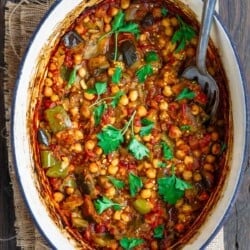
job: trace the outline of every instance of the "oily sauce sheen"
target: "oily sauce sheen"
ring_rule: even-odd
[[[207,97],[197,82],[184,79],[180,76],[184,68],[195,63],[195,57],[198,35],[198,26],[195,20],[191,20],[178,9],[167,2],[156,2],[120,0],[122,1],[106,1],[86,10],[79,16],[62,37],[52,53],[45,73],[35,117],[36,150],[42,183],[47,183],[51,201],[61,219],[64,228],[77,240],[83,249],[161,249],[180,248],[192,235],[193,229],[200,225],[222,181],[222,170],[225,164],[225,156],[227,152],[228,108],[225,77],[216,51],[210,43],[207,64],[209,73],[214,77],[220,86],[221,96],[219,113],[212,123],[206,106]]]

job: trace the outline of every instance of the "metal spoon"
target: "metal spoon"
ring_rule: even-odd
[[[206,106],[207,111],[211,116],[212,119],[216,113],[218,107],[219,101],[219,89],[217,83],[207,71],[206,66],[206,56],[209,38],[213,16],[215,8],[216,0],[204,0],[204,4],[203,9],[201,27],[199,37],[199,39],[196,56],[196,66],[192,66],[185,69],[182,75],[183,77],[191,80],[196,79],[202,87],[203,91],[207,94],[208,99],[207,108]]]

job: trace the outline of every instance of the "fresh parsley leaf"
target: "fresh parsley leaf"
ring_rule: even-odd
[[[99,106],[95,107],[93,113],[94,113],[94,117],[95,123],[96,126],[100,124],[102,116],[106,109],[106,104],[104,103],[100,104]]]
[[[164,162],[158,162],[157,166],[161,168],[164,168],[168,165]]]
[[[155,228],[154,229],[153,233],[154,237],[155,238],[159,239],[163,238],[164,230],[164,225],[160,225]]]
[[[120,204],[116,203],[115,203],[109,199],[103,196],[103,197],[100,198],[94,201],[94,205],[96,210],[98,214],[100,214],[106,210],[107,209],[112,207],[116,210],[121,210],[122,206]]]
[[[70,86],[74,84],[76,80],[77,70],[75,66],[69,74],[68,85],[69,86]]]
[[[111,24],[112,30],[112,31],[116,31],[117,30],[124,25],[125,21],[125,13],[121,11],[119,11],[115,16]]]
[[[179,127],[181,128],[180,129],[183,131],[187,131],[191,129],[191,126],[189,125],[183,125]]]
[[[122,68],[120,67],[116,67],[113,75],[112,76],[112,82],[117,84],[118,82],[119,84],[122,74]]]
[[[163,17],[167,16],[168,12],[168,10],[164,7],[162,8],[161,9],[161,13]]]
[[[163,155],[166,160],[170,160],[174,157],[173,153],[173,149],[165,142],[163,141],[161,142],[163,153]]]
[[[124,249],[127,250],[131,250],[136,247],[142,244],[143,242],[144,244],[144,240],[139,238],[130,238],[124,237],[118,242],[120,242],[120,246]]]
[[[117,107],[118,103],[119,103],[120,99],[124,94],[124,92],[122,91],[118,91],[113,98],[112,102],[111,100],[111,105],[113,108]]]
[[[138,24],[134,23],[127,23],[122,27],[121,27],[116,31],[121,32],[125,32],[134,34],[137,38],[139,34],[139,28]]]
[[[143,186],[143,184],[141,178],[137,176],[132,173],[129,173],[128,179],[129,183],[129,187],[131,196],[134,197],[139,191]]]
[[[224,142],[222,142],[221,147],[220,154],[222,154],[227,148],[227,144]]]
[[[129,144],[128,148],[129,150],[137,160],[141,160],[142,159],[146,156],[148,156],[149,152],[149,149],[135,138],[136,137],[133,137]]]
[[[154,61],[159,61],[159,58],[158,54],[154,51],[150,51],[146,53],[145,56],[145,62],[147,63],[156,62]]]
[[[140,130],[140,134],[141,136],[145,136],[150,134],[154,126],[154,122],[149,120],[145,118],[143,118],[141,122],[142,126]]]
[[[103,128],[101,132],[98,134],[97,135],[98,141],[99,139],[98,144],[103,150],[105,154],[108,154],[116,150],[124,140],[123,134],[122,134],[121,130],[120,130],[116,128],[111,125],[108,126]]]
[[[159,178],[157,182],[158,184],[158,191],[159,195],[161,195],[164,201],[170,203],[168,204],[174,205],[178,200],[184,196],[185,190],[191,187],[189,184],[182,180],[178,178],[173,174],[173,175],[169,177],[165,177]]]
[[[140,83],[141,83],[145,82],[146,78],[151,75],[153,74],[153,68],[150,64],[146,64],[140,68],[136,71],[136,76],[137,76]]]
[[[177,48],[176,51],[177,52],[178,52],[184,49],[187,44],[195,35],[196,34],[194,29],[183,21],[178,15],[177,17],[179,22],[179,26],[180,25],[178,30],[176,30],[171,40],[173,44],[174,43],[179,43]]]
[[[105,82],[96,82],[93,88],[87,90],[88,93],[97,94],[99,96],[107,91],[107,83]]]
[[[118,189],[120,189],[124,188],[125,184],[124,182],[118,179],[111,176],[108,176],[109,181]]]
[[[192,91],[188,88],[184,88],[178,95],[175,100],[177,101],[178,100],[189,99],[189,100],[193,99],[196,95],[195,92]]]

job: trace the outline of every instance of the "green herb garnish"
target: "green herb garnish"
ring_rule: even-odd
[[[140,130],[140,133],[138,133],[142,136],[145,136],[150,134],[154,126],[154,122],[149,120],[145,118],[143,118],[141,122],[142,126]]]
[[[122,68],[120,67],[116,67],[113,75],[112,76],[112,82],[116,84],[119,83],[122,75]]]
[[[163,238],[164,230],[164,225],[160,225],[155,228],[154,229],[153,233],[154,237],[154,238],[159,239]]]
[[[124,249],[127,250],[131,250],[136,247],[142,244],[143,242],[144,244],[144,240],[139,238],[130,238],[124,237],[118,242],[120,242],[120,246]]]
[[[161,9],[161,13],[163,17],[167,16],[168,12],[168,10],[164,7],[162,8]]]
[[[162,141],[161,143],[163,152],[163,155],[166,160],[170,160],[174,157],[173,152],[173,148],[169,146],[166,142]]]
[[[148,78],[147,77],[153,74],[153,68],[151,64],[146,64],[140,68],[136,71],[136,76],[138,77],[138,81],[141,83],[146,82],[144,81]]]
[[[102,197],[94,201],[94,205],[96,210],[98,214],[100,214],[106,210],[107,209],[112,207],[113,208],[116,210],[120,210],[122,209],[122,205],[121,205],[117,203],[115,203],[111,200],[105,197]]]
[[[145,58],[145,62],[147,63],[156,62],[154,61],[159,61],[159,57],[157,53],[154,51],[150,51],[146,53]]]
[[[178,43],[178,46],[175,52],[178,52],[184,49],[187,44],[195,35],[196,34],[194,29],[183,21],[179,16],[177,16],[179,23],[179,29],[176,31],[175,32],[172,38],[172,43]]]
[[[93,88],[87,90],[87,93],[96,94],[97,94],[99,98],[99,96],[107,91],[107,83],[105,82],[96,82]]]
[[[175,100],[177,101],[185,99],[189,99],[190,100],[192,99],[196,96],[195,92],[194,92],[188,88],[184,88],[178,95]]]
[[[133,137],[129,144],[128,148],[129,150],[137,160],[141,160],[142,159],[146,156],[148,156],[149,152],[149,150],[146,146],[141,143],[134,137]]]
[[[96,126],[100,124],[102,116],[106,109],[106,106],[108,106],[104,103],[100,104],[99,106],[95,107],[93,113],[94,113],[94,117],[95,123]]]
[[[189,125],[183,125],[179,127],[181,128],[180,129],[183,131],[187,131],[191,129],[191,126]]]
[[[110,176],[108,176],[109,181],[114,185],[114,187],[118,188],[116,189],[120,189],[124,188],[125,184],[124,182],[114,177]]]
[[[191,188],[191,185],[188,183],[175,176],[175,174],[171,174],[173,175],[169,177],[163,177],[158,179],[157,184],[158,182],[158,191],[159,195],[161,195],[164,201],[167,202],[172,205],[176,203],[178,200],[184,196],[185,190]]]
[[[117,107],[118,103],[119,103],[120,99],[124,94],[124,92],[123,91],[119,91],[116,93],[115,94],[113,97],[113,100],[111,101],[111,105],[113,108]]]
[[[134,197],[139,191],[143,186],[143,184],[141,178],[137,176],[132,173],[129,173],[128,180],[129,178],[129,187],[131,196]]]
[[[70,86],[74,84],[76,80],[77,70],[75,66],[69,74],[68,85],[69,86]]]
[[[101,132],[98,134],[97,135],[98,141],[99,139],[98,144],[103,150],[105,154],[108,154],[116,150],[117,150],[120,145],[124,140],[123,133],[123,131],[116,128],[111,125],[107,125],[109,126],[103,128]]]
[[[168,165],[164,162],[160,162],[162,161],[158,162],[157,166],[161,168],[164,168]]]

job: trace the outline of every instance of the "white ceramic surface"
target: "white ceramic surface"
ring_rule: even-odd
[[[52,220],[44,206],[39,194],[34,176],[34,164],[31,152],[27,122],[27,113],[29,106],[29,99],[30,81],[36,70],[36,66],[38,61],[39,53],[48,42],[49,38],[60,22],[64,19],[65,15],[73,10],[82,0],[62,0],[55,3],[41,23],[31,41],[28,49],[20,67],[12,109],[12,138],[13,154],[18,178],[27,204],[36,223],[43,234],[54,247],[61,250],[67,250],[74,249],[74,242],[67,237],[67,233],[63,233]],[[233,146],[228,177],[222,191],[222,196],[206,221],[200,229],[198,234],[183,248],[187,250],[199,249],[203,247],[210,241],[221,226],[225,217],[233,203],[246,160],[247,150],[247,131],[249,131],[249,123],[247,120],[247,106],[246,101],[245,86],[235,51],[230,40],[218,18],[216,16],[212,29],[212,38],[219,51],[227,75],[230,93],[231,105],[233,117]],[[200,19],[201,15],[202,4],[202,0],[181,0],[191,7]]]

